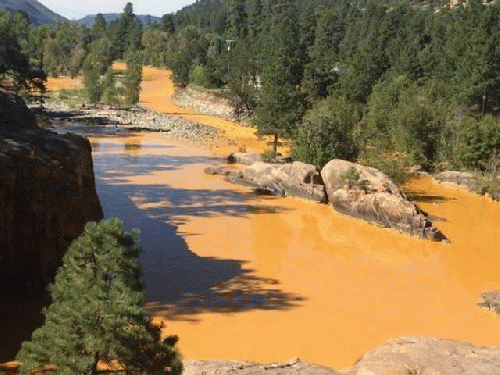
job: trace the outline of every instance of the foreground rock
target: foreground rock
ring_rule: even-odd
[[[318,171],[315,166],[300,162],[296,162],[289,164],[270,164],[262,162],[257,162],[249,166],[240,170],[235,170],[224,167],[208,167],[204,173],[215,175],[223,175],[231,182],[243,184],[254,188],[258,193],[282,196],[292,196],[314,201],[319,202],[326,202],[326,197],[325,190]]]
[[[466,343],[443,339],[414,336],[409,336],[388,341],[384,344],[365,354],[350,368],[336,371],[332,369],[294,359],[289,361],[266,364],[244,361],[226,361],[222,360],[206,361],[190,360],[184,361],[184,375],[255,375],[259,374],[274,375],[310,374],[323,375],[482,375],[495,375],[500,374],[500,348],[488,347],[479,347]]]
[[[278,362],[267,364],[262,364],[254,362],[244,361],[216,360],[207,361],[193,360],[189,360],[183,361],[184,370],[182,375],[223,375],[227,374],[242,375],[255,375],[259,374],[274,375],[280,374],[315,375],[332,375],[336,374],[332,369],[311,363],[301,361],[297,359],[283,362]]]
[[[9,284],[15,285],[31,280],[43,284],[47,283],[55,273],[69,244],[82,233],[86,222],[90,220],[99,220],[104,216],[96,193],[90,143],[84,138],[74,135],[61,135],[38,128],[36,124],[36,119],[18,96],[0,89],[0,275],[2,275],[2,286]]]
[[[391,340],[362,356],[352,368],[340,371],[339,374],[346,375],[456,375],[489,375],[500,374],[500,348],[488,347],[477,347],[467,343],[459,342],[438,338],[432,338],[412,336]]]
[[[336,159],[329,162],[321,171],[321,176],[324,182],[329,203],[339,212],[352,216],[375,222],[384,226],[394,228],[418,237],[439,241],[447,239],[437,228],[433,227],[431,222],[426,213],[421,210],[413,203],[409,201],[403,191],[379,170],[342,160]]]

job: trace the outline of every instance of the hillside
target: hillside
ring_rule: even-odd
[[[78,23],[86,26],[91,29],[95,21],[96,15],[88,15],[81,19],[77,20]],[[148,17],[150,17],[150,23],[160,23],[160,17],[153,16],[149,15],[137,15],[140,21],[143,26],[148,23]],[[103,15],[107,23],[109,23],[119,18],[123,14],[119,13],[107,13]]]
[[[59,22],[65,21],[65,18],[55,13],[46,7],[36,0],[0,0],[0,9],[10,11],[21,11],[25,12],[28,16],[31,23],[35,25],[53,24]]]

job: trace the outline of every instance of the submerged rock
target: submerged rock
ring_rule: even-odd
[[[0,91],[0,275],[11,280],[35,280],[40,284],[46,284],[54,275],[69,244],[81,234],[87,221],[102,219],[103,213],[96,193],[90,142],[84,138],[73,134],[61,135],[38,128],[34,116],[18,96],[4,90]]]
[[[324,182],[329,203],[338,211],[345,214],[378,223],[384,226],[394,228],[418,237],[439,241],[447,239],[437,228],[433,227],[431,221],[426,213],[418,208],[415,204],[409,201],[403,191],[384,174],[375,168],[367,167],[344,160],[335,159],[329,162],[321,171],[321,176]]]

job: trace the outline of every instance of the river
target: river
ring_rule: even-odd
[[[120,216],[128,228],[137,227],[141,230],[142,256],[147,307],[157,320],[166,322],[165,334],[179,334],[179,346],[185,358],[209,359],[213,358],[246,359],[267,362],[295,357],[337,368],[349,367],[362,354],[389,339],[405,335],[437,336],[466,341],[480,345],[499,345],[500,318],[475,306],[483,291],[500,288],[500,204],[450,186],[436,184],[426,178],[408,184],[407,189],[420,206],[435,218],[435,223],[452,243],[433,243],[338,214],[328,206],[290,198],[256,196],[249,189],[227,183],[221,177],[204,175],[203,168],[220,161],[220,149],[215,153],[152,132],[109,137],[92,137],[97,186],[106,216]],[[147,67],[141,97],[142,105],[163,112],[178,112],[170,98],[172,88],[168,72]],[[223,129],[230,138],[235,133],[242,144],[248,136],[250,149],[261,146],[248,128],[207,116],[196,118]]]

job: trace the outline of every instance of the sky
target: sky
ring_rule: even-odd
[[[71,20],[76,20],[82,18],[87,15],[101,13],[121,13],[128,2],[132,2],[135,14],[150,14],[154,16],[161,16],[165,14],[174,12],[185,6],[195,2],[195,0],[139,0],[135,1],[131,0],[37,0],[42,4],[54,12],[63,16]]]

